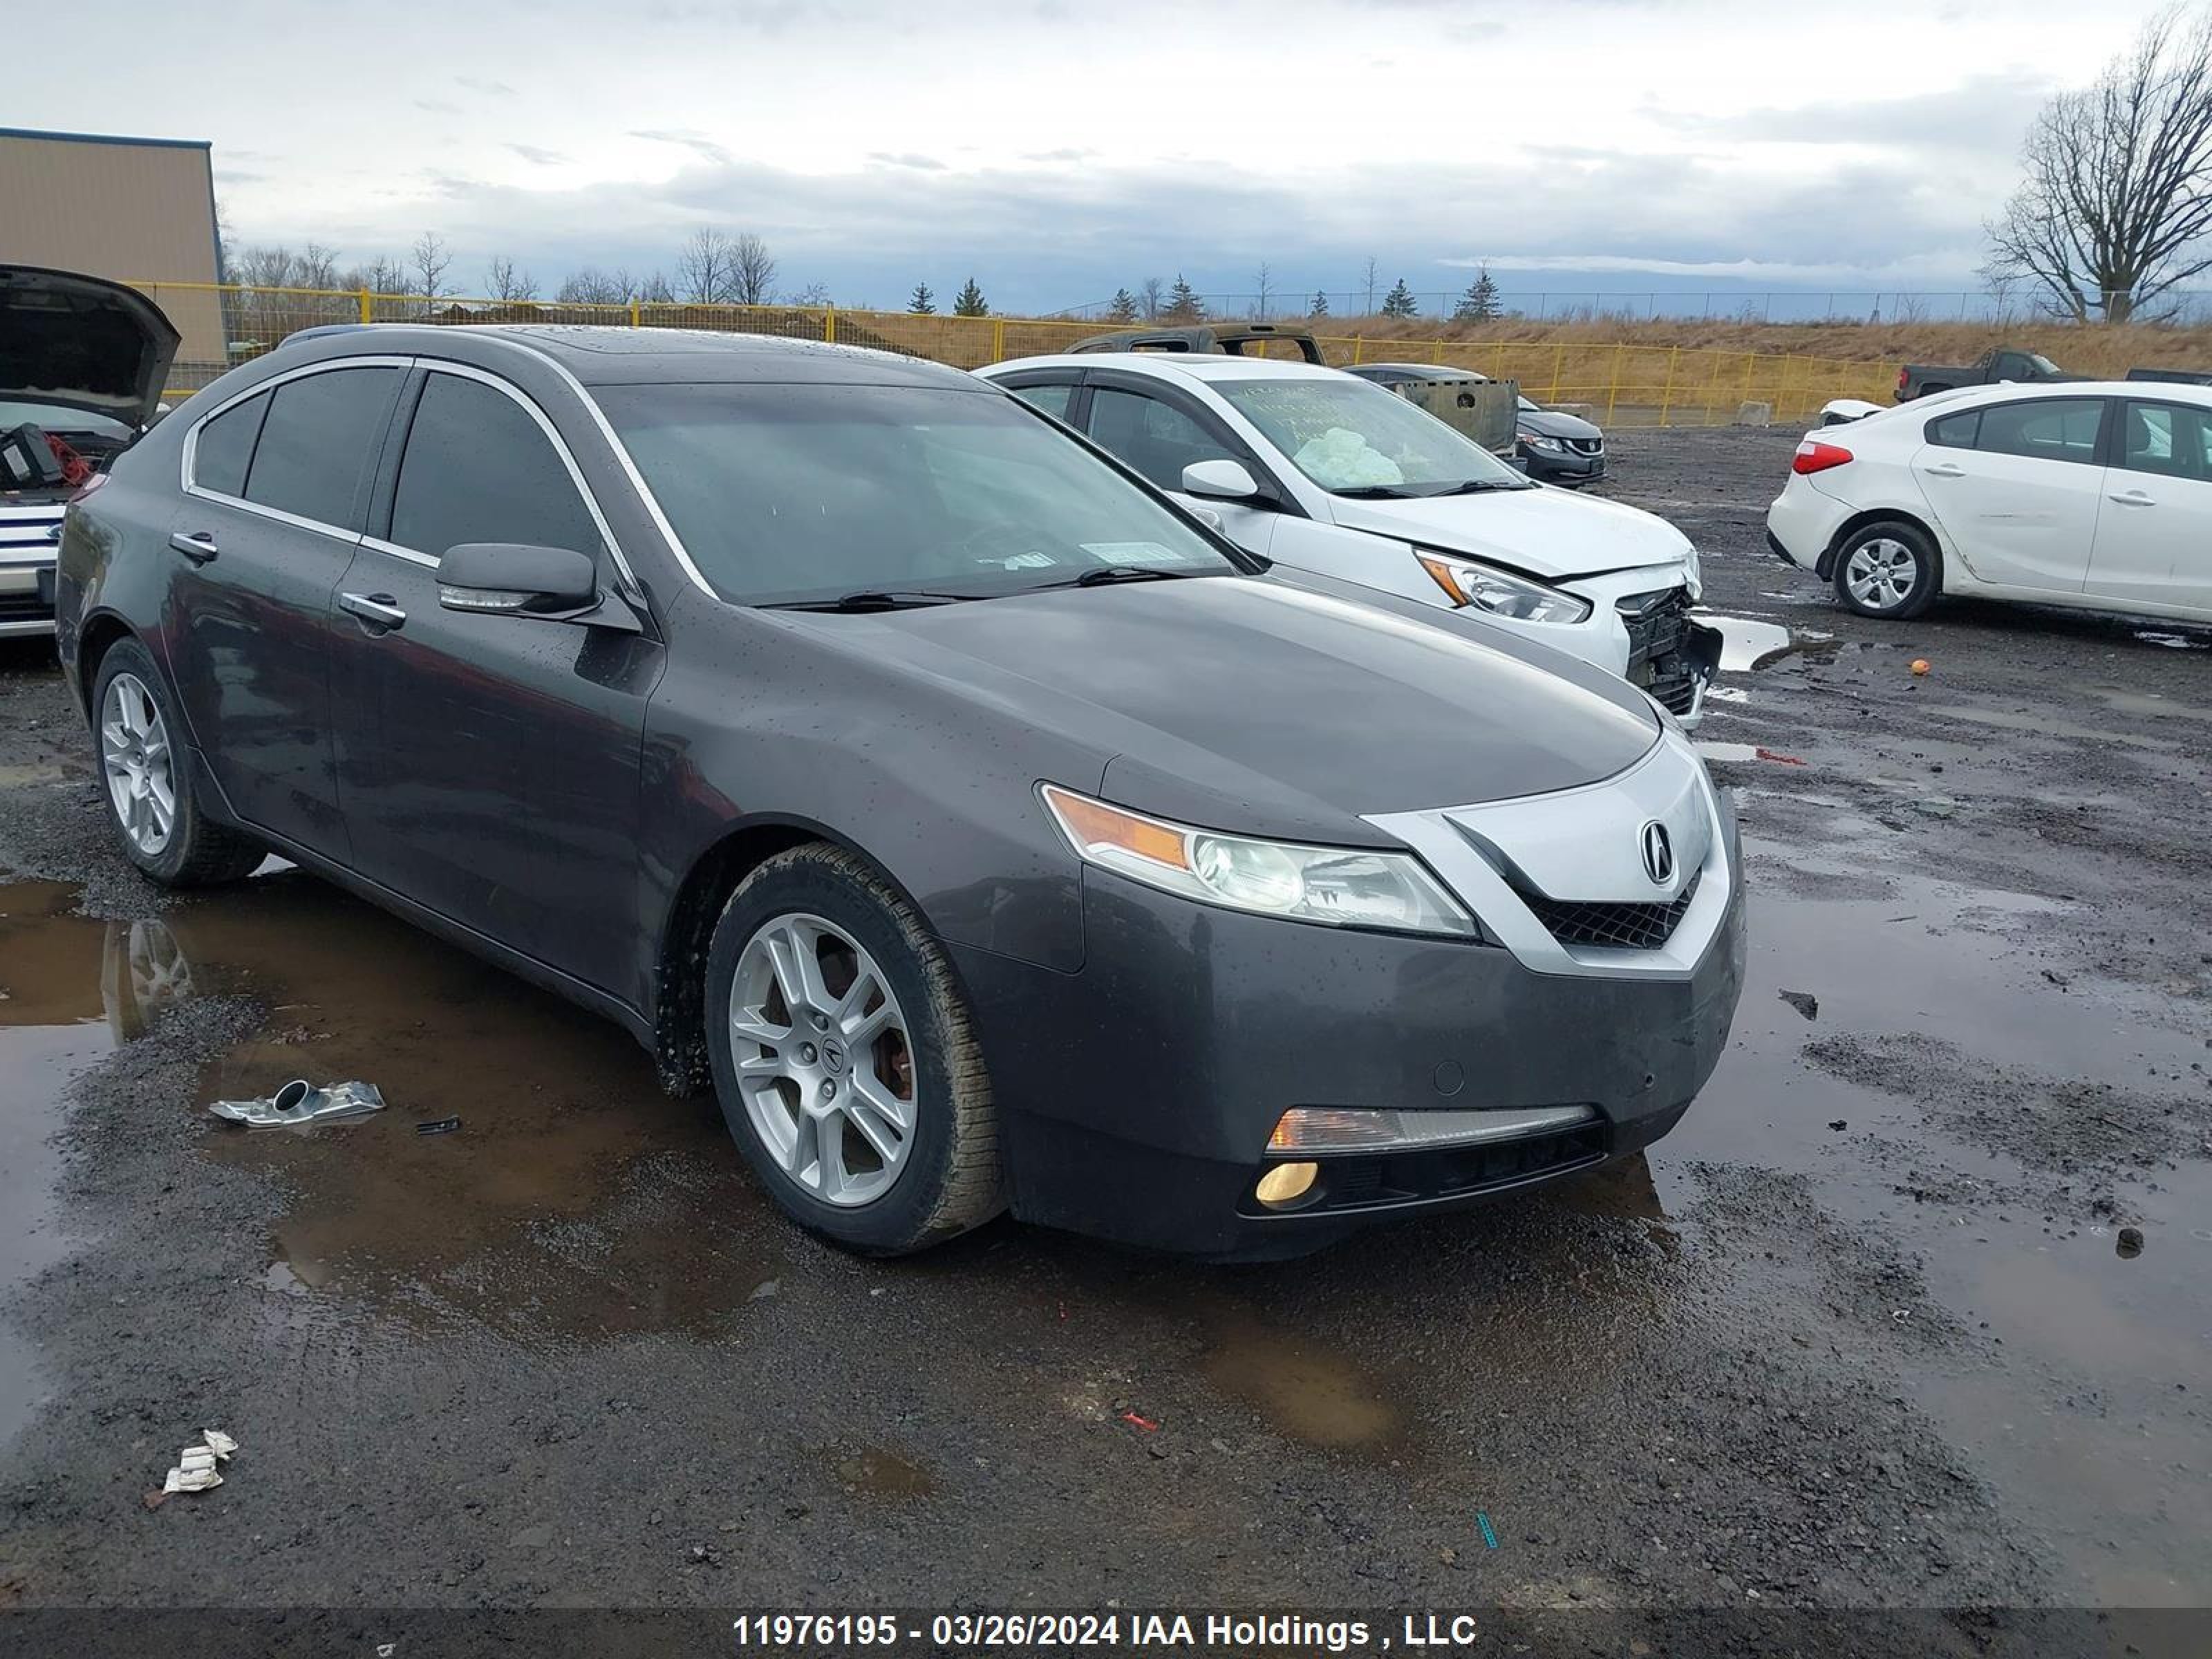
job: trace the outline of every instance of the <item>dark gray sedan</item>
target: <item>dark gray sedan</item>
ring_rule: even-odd
[[[59,646],[93,732],[117,836],[140,870],[172,885],[237,878],[273,850],[624,1025],[655,1054],[669,1088],[714,1087],[738,1145],[791,1215],[845,1245],[884,1254],[927,1246],[999,1213],[1207,1255],[1285,1253],[1382,1216],[1456,1204],[1595,1164],[1662,1134],[1713,1067],[1739,994],[1742,902],[1733,818],[1680,732],[1625,684],[1466,617],[1315,577],[1273,575],[1081,440],[1007,393],[951,369],[853,349],[679,331],[389,327],[299,340],[225,376],[138,444],[69,519],[60,558]]]
[[[1607,454],[1603,431],[1596,424],[1560,410],[1547,409],[1523,396],[1518,398],[1515,451],[1529,476],[1546,482],[1571,486],[1596,483],[1607,475]],[[1488,382],[1489,377],[1467,369],[1411,362],[1381,362],[1351,366],[1346,372],[1389,386],[1400,387],[1430,381]]]

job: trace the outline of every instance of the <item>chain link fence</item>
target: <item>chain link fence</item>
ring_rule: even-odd
[[[147,283],[135,284],[173,315],[220,308],[222,358],[195,343],[171,370],[170,398],[187,396],[230,368],[267,351],[296,331],[318,325],[368,323],[589,325],[765,334],[892,351],[970,370],[1011,358],[1060,352],[1100,329],[1097,322],[876,312],[811,307],[513,301],[380,295],[369,292]],[[1327,361],[1340,367],[1373,362],[1414,362],[1466,369],[1518,381],[1524,395],[1541,404],[1569,406],[1608,426],[1707,425],[1733,422],[1746,404],[1765,404],[1778,422],[1803,421],[1837,396],[1887,400],[1897,376],[1895,364],[1781,354],[1601,343],[1449,341],[1397,337],[1374,341],[1356,334],[1317,336]],[[1275,341],[1267,349],[1277,357],[1297,356],[1290,342]],[[218,330],[191,330],[187,339],[204,342]]]

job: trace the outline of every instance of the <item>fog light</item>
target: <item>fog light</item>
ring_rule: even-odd
[[[1319,1164],[1309,1161],[1277,1164],[1262,1175],[1255,1188],[1255,1197],[1264,1205],[1278,1207],[1291,1204],[1306,1195],[1314,1186],[1319,1173]]]

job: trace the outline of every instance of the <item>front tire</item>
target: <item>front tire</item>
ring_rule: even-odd
[[[838,848],[815,842],[770,858],[739,883],[717,924],[707,961],[707,1039],[718,1099],[733,1139],[777,1202],[801,1224],[856,1252],[890,1256],[923,1249],[981,1224],[1004,1208],[995,1108],[967,1005],[945,956],[911,907],[864,860]]]
[[[1904,621],[1923,615],[1932,605],[1941,591],[1941,557],[1932,538],[1917,526],[1899,521],[1882,521],[1857,529],[1838,550],[1832,578],[1838,599],[1848,609],[1863,617]]]
[[[198,774],[167,682],[148,650],[135,640],[118,641],[102,656],[93,696],[94,736],[107,818],[125,855],[143,873],[162,886],[181,888],[229,882],[248,874],[265,857],[264,849],[239,831],[207,817],[197,797]]]

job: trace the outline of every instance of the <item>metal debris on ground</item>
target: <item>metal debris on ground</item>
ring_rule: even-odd
[[[435,1136],[456,1132],[462,1127],[462,1121],[458,1115],[436,1120],[417,1122],[414,1132],[419,1136]]]
[[[313,1121],[336,1121],[368,1115],[384,1109],[385,1103],[380,1091],[373,1085],[354,1081],[315,1087],[301,1079],[285,1084],[274,1096],[247,1101],[217,1101],[208,1108],[212,1115],[255,1128],[292,1126]]]
[[[207,1490],[222,1484],[223,1478],[217,1466],[220,1462],[228,1461],[238,1449],[236,1441],[221,1431],[203,1430],[200,1443],[185,1445],[180,1451],[179,1464],[167,1472],[161,1495]]]

